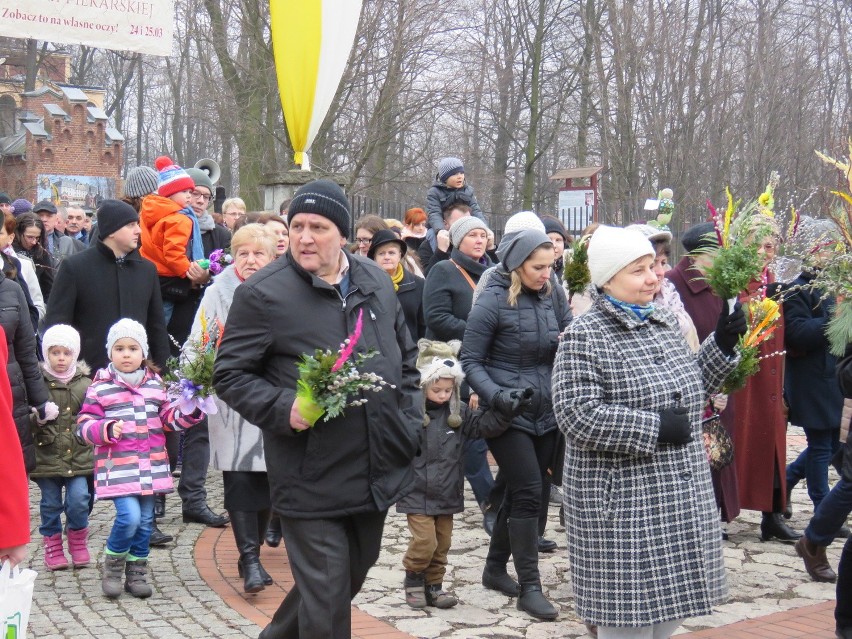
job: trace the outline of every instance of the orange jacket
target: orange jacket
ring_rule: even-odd
[[[170,277],[184,277],[192,262],[187,256],[187,249],[191,241],[192,231],[192,220],[180,212],[180,208],[174,201],[156,194],[151,194],[143,198],[140,210],[141,242],[140,252],[142,256],[155,264],[159,276]]]

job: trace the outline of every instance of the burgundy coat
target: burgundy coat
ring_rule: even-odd
[[[691,269],[692,263],[690,257],[684,257],[666,275],[675,286],[686,310],[695,325],[699,341],[703,342],[715,329],[722,307],[722,300],[715,295],[707,283],[700,279],[701,275],[698,271]],[[737,475],[736,464],[732,464],[718,471],[711,469],[711,477],[717,505],[721,510],[722,519],[728,523],[738,516],[740,509],[737,487]],[[721,420],[729,434],[733,437],[734,429],[733,397],[729,397],[728,407],[721,413]]]
[[[735,464],[737,472],[739,495],[742,509],[773,512],[773,486],[777,467],[780,485],[780,499],[777,505],[783,512],[786,495],[786,439],[787,419],[783,403],[784,355],[776,355],[762,360],[759,372],[750,378],[743,389],[734,394],[735,401],[734,412],[736,427],[734,433]],[[759,353],[762,358],[772,353],[784,351],[784,314],[781,306],[781,318],[774,335],[759,346]],[[749,294],[754,296],[760,284],[755,282],[749,286]],[[742,294],[739,298],[744,304],[749,295]],[[775,280],[770,273],[768,284]]]

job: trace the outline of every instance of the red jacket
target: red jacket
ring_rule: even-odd
[[[8,353],[5,337],[0,327],[0,443],[0,482],[4,488],[0,492],[0,548],[9,548],[28,543],[30,538],[29,497],[27,476],[25,470],[22,450],[18,442],[17,430],[12,416],[12,400],[10,384],[6,369]]]

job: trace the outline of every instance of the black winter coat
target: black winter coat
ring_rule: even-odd
[[[449,402],[437,405],[427,401],[425,408],[430,422],[420,429],[419,451],[413,462],[415,478],[412,490],[399,501],[396,508],[399,513],[420,514],[433,516],[459,513],[464,510],[464,465],[462,461],[464,445],[468,440],[483,437],[495,437],[505,432],[509,425],[507,420],[493,411],[471,411],[465,403],[460,404],[462,425],[454,429],[447,424],[450,413]]]
[[[444,228],[444,223],[442,213],[449,206],[455,204],[463,204],[471,207],[471,215],[486,221],[483,213],[475,197],[473,189],[470,185],[466,184],[460,189],[450,188],[440,180],[436,180],[427,192],[426,199],[426,211],[428,218],[428,226],[436,232]]]
[[[30,406],[39,406],[48,401],[48,395],[40,370],[36,351],[37,345],[24,292],[17,283],[8,279],[0,270],[0,324],[4,330],[9,352],[7,366],[13,401],[13,415],[24,456],[25,468],[29,474],[36,466],[35,450],[30,430]]]
[[[33,250],[26,250],[15,240],[13,243],[13,248],[16,252],[24,255],[30,258],[33,262],[45,303],[47,303],[54,284],[56,272],[56,263],[48,251],[38,246]]]
[[[528,409],[513,420],[512,427],[534,435],[542,435],[557,428],[552,406],[551,387],[551,374],[561,332],[566,328],[571,319],[570,306],[561,287],[550,293],[544,291],[534,292],[525,290],[519,295],[515,306],[510,306],[507,300],[511,276],[498,267],[491,276],[470,314],[462,343],[461,358],[467,382],[486,408],[499,390],[530,387],[536,391]]]
[[[488,257],[486,265],[478,262],[454,248],[451,253],[451,258],[435,265],[427,276],[424,287],[424,313],[426,325],[426,337],[440,341],[461,340],[464,336],[467,318],[471,310],[474,289],[458,269],[456,265],[465,270],[475,284],[486,269],[492,265]]]
[[[214,250],[223,249],[229,249],[231,240],[231,233],[224,227],[217,225],[211,229],[202,231],[201,234],[204,255],[208,259],[210,255]]]
[[[809,288],[813,275],[803,274],[791,284],[800,288],[785,293],[783,302],[785,326],[784,331],[784,342],[787,350],[784,385],[784,391],[789,407],[789,420],[793,425],[819,430],[838,429],[843,402],[843,398],[836,378],[837,358],[829,352],[829,345],[825,333],[826,325],[834,313],[835,303],[833,299],[822,298],[821,291],[815,291]]]
[[[105,344],[109,328],[122,317],[139,321],[146,329],[149,345],[149,356],[157,366],[164,367],[169,355],[169,341],[165,325],[159,281],[155,266],[135,250],[118,261],[112,250],[101,242],[97,241],[84,251],[64,260],[57,275],[54,293],[49,301],[44,322],[45,328],[62,323],[72,325],[81,335],[81,357],[95,370],[106,367],[108,360]]]
[[[397,295],[405,317],[406,324],[413,342],[417,342],[421,338],[425,337],[426,331],[423,309],[423,301],[424,279],[417,276],[405,270],[397,291]]]
[[[389,277],[374,261],[349,254],[348,291],[342,296],[340,285],[333,286],[302,269],[287,253],[255,274],[236,289],[214,369],[214,385],[219,398],[262,431],[274,512],[293,518],[323,518],[386,510],[410,489],[413,477],[411,463],[418,448],[418,433],[423,421],[423,403],[415,361],[417,350],[408,333],[401,308]],[[371,349],[377,353],[358,367],[361,372],[374,372],[396,387],[369,394],[366,405],[345,408],[345,414],[301,432],[292,429],[289,422],[299,376],[297,364],[304,354],[313,354],[316,348],[336,350],[352,332],[362,310],[363,330],[355,352],[364,353]]]

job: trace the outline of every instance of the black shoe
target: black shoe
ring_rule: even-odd
[[[842,525],[835,534],[834,537],[836,539],[845,539],[849,538],[852,533],[847,525]]]
[[[232,528],[239,556],[237,567],[239,576],[244,579],[243,590],[247,593],[257,593],[265,588],[264,575],[259,561],[260,535],[261,531],[259,526],[258,513],[253,511],[229,511]]]
[[[163,518],[165,516],[166,506],[166,494],[155,494],[154,511],[154,515],[155,519]]]
[[[803,534],[790,528],[782,518],[782,513],[772,513],[764,512],[762,518],[760,528],[762,541],[769,541],[774,538],[784,542],[796,542]]]
[[[848,626],[844,627],[836,626],[836,635],[837,639],[852,639],[852,626]]]
[[[540,553],[551,553],[555,551],[558,547],[556,542],[547,539],[542,536],[538,537],[538,549]]]
[[[497,518],[497,512],[493,511],[489,508],[485,508],[483,515],[483,527],[485,531],[489,536],[489,537],[493,535],[494,526]]]
[[[173,536],[166,534],[159,530],[155,522],[153,525],[152,532],[149,541],[149,547],[155,547],[163,546],[173,541]]]
[[[506,572],[505,566],[500,567],[492,566],[487,563],[482,576],[482,584],[486,588],[500,592],[510,597],[517,597],[520,590],[518,583]]]
[[[267,528],[264,540],[267,546],[275,548],[280,545],[282,537],[280,519],[277,515],[273,514]]]
[[[227,516],[215,514],[210,508],[205,505],[203,509],[190,511],[186,510],[183,511],[183,522],[188,523],[197,523],[204,524],[210,527],[219,528],[223,527],[231,521]]]

